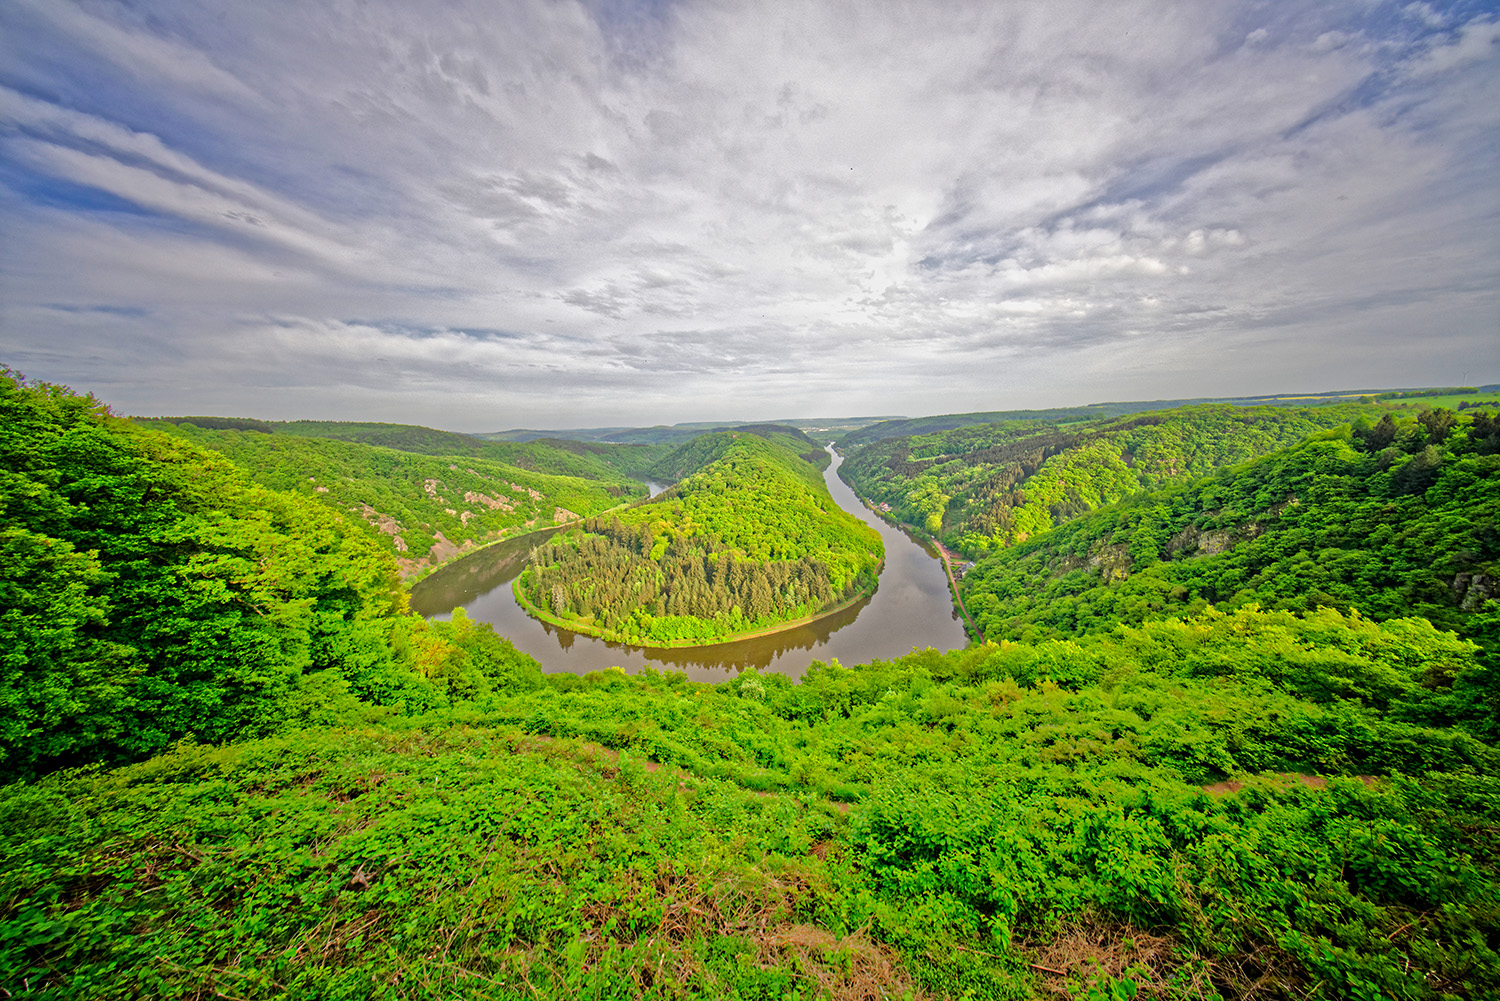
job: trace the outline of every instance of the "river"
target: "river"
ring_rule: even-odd
[[[967,645],[965,630],[953,606],[942,561],[918,541],[870,512],[836,473],[844,460],[829,448],[833,461],[823,476],[836,503],[879,531],[887,553],[876,593],[857,604],[816,621],[769,636],[703,647],[668,649],[643,649],[605,641],[542,623],[525,614],[514,599],[511,584],[525,564],[529,551],[556,530],[534,533],[486,548],[439,570],[418,583],[411,592],[411,609],[430,618],[447,618],[455,607],[463,607],[470,618],[491,623],[495,629],[541,663],[544,670],[582,673],[617,666],[633,673],[648,664],[663,670],[679,670],[700,681],[716,681],[748,666],[800,677],[814,660],[834,660],[849,665],[902,655],[916,648],[934,647],[942,651]],[[650,484],[653,497],[661,485]]]

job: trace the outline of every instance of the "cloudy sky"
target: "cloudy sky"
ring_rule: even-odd
[[[1134,399],[1500,380],[1500,17],[1495,3],[986,0],[980,3],[608,0],[142,2],[9,0],[0,5],[0,361],[32,377],[92,391],[126,414],[198,413],[407,421],[463,430],[861,414],[919,414]]]

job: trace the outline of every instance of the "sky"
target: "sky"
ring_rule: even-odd
[[[96,395],[121,413],[395,421],[474,431],[845,415],[916,415],[1130,400],[1500,381],[1500,10],[1492,3],[985,0],[981,3],[609,0],[138,2],[9,0],[0,5],[0,365]]]

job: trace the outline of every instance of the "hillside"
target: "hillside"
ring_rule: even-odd
[[[533,465],[549,464],[600,474],[602,478],[547,474],[467,453],[426,454],[345,440],[305,437],[289,433],[202,429],[192,424],[159,424],[170,433],[228,457],[261,485],[306,496],[363,521],[396,559],[404,577],[412,577],[465,550],[512,535],[597,514],[646,492],[641,484],[584,455],[543,445],[520,446]],[[422,437],[421,443],[403,429],[400,434],[409,446],[440,447],[442,439]]]
[[[473,436],[490,441],[527,442],[542,439],[557,439],[587,442],[653,444],[681,442],[708,432],[734,430],[747,426],[742,422],[685,422],[670,426],[581,428],[561,430],[514,429],[505,431],[482,433]],[[799,431],[835,436],[880,422],[906,419],[886,416],[777,419],[766,423],[790,427]]]
[[[95,1000],[142,996],[570,998],[574,997],[1073,998],[1475,998],[1500,992],[1500,963],[1492,944],[1500,882],[1500,788],[1496,750],[1459,731],[1424,724],[1430,677],[1472,665],[1470,648],[1425,626],[1244,613],[1200,624],[1158,625],[1075,642],[924,653],[853,669],[820,666],[800,684],[752,674],[712,687],[671,675],[554,677],[545,685],[422,717],[310,729],[219,747],[185,745],[141,765],[0,787],[0,988]],[[1352,699],[1287,677],[1276,665],[1288,642],[1335,650],[1372,680]]]
[[[1200,610],[1210,603],[1224,610],[1252,605],[1307,610],[1325,606],[1383,619],[1415,614],[1483,642],[1492,664],[1500,665],[1500,593],[1495,586],[1500,555],[1500,432],[1490,414],[1458,415],[1439,409],[1412,420],[1341,428],[1183,487],[1140,496],[1069,523],[1005,553],[979,562],[962,582],[963,597],[981,630],[992,639],[1076,635]]]
[[[663,448],[644,445],[599,445],[552,439],[531,440],[523,443],[486,441],[479,437],[419,426],[357,422],[294,421],[268,424],[272,432],[305,437],[335,439],[430,455],[448,456],[461,455],[482,458],[536,472],[610,481],[621,476],[637,476],[663,453]]]
[[[656,467],[678,483],[653,502],[634,506],[605,521],[596,520],[539,548],[515,584],[517,596],[534,614],[573,630],[642,646],[723,640],[804,618],[873,588],[884,549],[876,533],[834,504],[816,468],[794,450],[811,444],[805,437],[769,426],[760,434],[743,431],[703,435],[665,457]]]
[[[408,613],[394,560],[356,520],[300,494],[265,488],[223,457],[177,437],[115,417],[95,401],[46,384],[30,386],[0,370],[0,759],[0,777],[17,777],[58,765],[143,757],[190,736],[210,741],[273,731],[290,720],[316,718],[355,699],[419,708],[444,705],[453,693],[490,690],[493,678],[517,670],[515,651],[485,628],[428,623]]]
[[[1366,410],[1351,405],[1310,408],[1205,405],[1077,424],[1030,420],[978,425],[939,433],[883,440],[852,452],[840,472],[870,503],[888,505],[892,518],[920,528],[971,558],[1024,541],[1052,526],[1135,493],[1290,445],[1315,431],[1352,420]]]
[[[1064,423],[1104,419],[1139,413],[1220,404],[1250,407],[1269,405],[1303,407],[1356,402],[1415,401],[1432,406],[1457,407],[1459,401],[1496,396],[1500,386],[1487,385],[1479,387],[1447,387],[1403,390],[1349,389],[1297,394],[1278,394],[1250,397],[1221,397],[1148,401],[1110,402],[1073,407],[1036,410],[1016,410],[940,415],[916,418],[896,418],[870,423],[843,436],[836,444],[842,452],[886,439],[932,434],[976,425],[1025,421]]]

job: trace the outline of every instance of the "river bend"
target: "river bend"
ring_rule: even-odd
[[[814,660],[837,660],[849,665],[898,656],[917,648],[949,649],[967,644],[964,628],[953,606],[943,565],[936,555],[906,533],[886,523],[864,506],[836,473],[844,460],[830,449],[833,459],[823,477],[835,502],[880,532],[887,554],[876,592],[857,604],[816,621],[767,636],[702,647],[661,649],[631,647],[554,627],[529,617],[515,601],[510,584],[524,566],[530,550],[557,530],[529,534],[482,549],[431,574],[412,588],[411,608],[432,618],[448,618],[455,607],[463,607],[471,618],[488,623],[543,665],[543,670],[582,673],[617,666],[633,673],[648,664],[663,670],[684,670],[693,680],[716,681],[749,666],[799,677]]]

